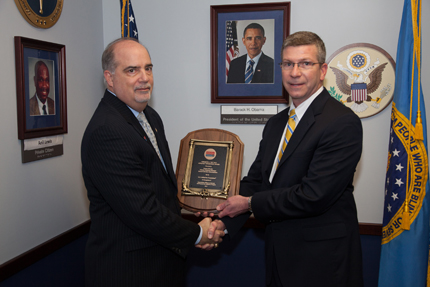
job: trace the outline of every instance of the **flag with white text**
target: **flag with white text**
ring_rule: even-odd
[[[379,279],[379,287],[401,287],[412,286],[423,287],[428,286],[429,246],[430,233],[429,222],[430,214],[429,210],[430,202],[428,176],[427,137],[426,116],[421,81],[421,0],[405,0],[397,50],[396,69],[396,81],[391,114],[390,135],[385,187],[385,195],[381,253]]]
[[[120,0],[121,10],[121,37],[129,37],[138,39],[138,32],[136,22],[133,11],[131,0]]]

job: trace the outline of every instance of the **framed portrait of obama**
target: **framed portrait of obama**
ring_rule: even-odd
[[[47,42],[15,36],[15,45],[16,79],[17,101],[18,131],[18,138],[22,140],[61,134],[67,133],[67,113],[66,90],[66,78],[65,45]]]
[[[282,73],[278,64],[281,60],[281,48],[283,41],[289,34],[290,12],[290,2],[273,3],[224,5],[211,6],[211,103],[288,103],[288,95],[282,84]]]

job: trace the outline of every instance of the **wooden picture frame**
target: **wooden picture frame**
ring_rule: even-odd
[[[47,42],[23,37],[14,36],[15,46],[16,78],[17,102],[18,132],[18,139],[22,140],[67,133],[68,127],[67,128],[66,74],[65,45]],[[40,95],[36,95],[38,90]]]
[[[280,2],[278,3],[244,4],[211,6],[211,103],[288,103],[288,94],[283,87],[281,69],[278,64],[281,60],[281,49],[283,41],[289,34],[290,28],[290,2]],[[260,25],[264,30],[264,43],[261,49],[263,53],[259,59],[265,58],[266,65],[260,71],[259,66],[264,64],[262,59],[256,66],[255,80],[257,71],[266,78],[256,83],[245,84],[244,79],[230,81],[232,74],[228,75],[229,70],[232,65],[238,68],[238,62],[241,62],[239,71],[243,70],[242,79],[245,72],[245,66],[247,50],[243,40],[243,34],[250,23]],[[273,63],[273,70],[270,69],[269,62]],[[239,60],[231,64],[235,59]],[[236,74],[237,69],[232,73]]]

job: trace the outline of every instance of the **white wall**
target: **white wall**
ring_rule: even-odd
[[[102,95],[102,72],[100,66],[101,52],[107,43],[120,36],[119,0],[81,0],[65,1],[64,10],[58,23],[52,28],[45,30],[34,28],[22,18],[13,1],[0,1],[0,49],[3,54],[0,75],[4,107],[0,115],[0,132],[2,136],[0,154],[0,264],[9,260],[89,219],[86,192],[81,175],[80,142],[85,128]],[[260,3],[262,0],[190,0],[140,1],[134,0],[133,4],[141,41],[148,47],[154,64],[155,88],[151,104],[161,115],[164,121],[173,159],[177,159],[180,140],[190,131],[203,128],[222,128],[237,134],[245,144],[243,175],[247,172],[256,154],[263,125],[220,125],[220,104],[210,104],[210,5],[249,3]],[[31,163],[21,164],[20,142],[17,138],[15,72],[13,36],[22,36],[66,45],[68,111],[69,133],[64,136],[64,155]],[[403,4],[403,0],[363,0],[359,1],[343,0],[292,0],[291,5],[291,31],[310,30],[319,34],[326,43],[328,56],[347,44],[362,42],[372,43],[384,49],[395,59]],[[356,195],[360,222],[382,223],[384,177],[387,153],[390,107],[372,118],[362,119],[364,130],[364,150],[356,177]],[[430,106],[429,68],[430,64],[428,29],[430,20],[426,16],[422,22],[423,46],[422,80],[425,96]],[[424,0],[422,15],[430,15],[430,4]],[[286,107],[279,104],[279,110]]]
[[[205,128],[216,128],[225,129],[237,134],[245,144],[243,175],[245,175],[256,155],[263,125],[220,125],[220,104],[210,104],[210,5],[217,5],[265,2],[260,0],[196,0],[178,1],[169,1],[132,1],[139,32],[139,40],[148,47],[153,61],[155,87],[151,104],[160,114],[164,121],[173,159],[177,159],[180,140],[190,131]],[[379,46],[396,59],[397,43],[404,0],[363,0],[359,1],[331,0],[291,0],[291,33],[302,30],[309,30],[317,33],[325,41],[328,57],[341,47],[354,43],[369,43]],[[382,223],[385,171],[387,159],[391,105],[379,114],[362,120],[364,131],[364,149],[355,180],[355,195],[358,207],[360,222]],[[427,1],[423,1],[422,24],[423,46],[422,79],[424,92],[429,106],[430,102],[429,70],[430,56],[427,52],[430,46],[429,33],[430,21],[428,17],[430,5]],[[105,21],[118,17],[117,4],[115,0],[103,0],[105,25],[104,30],[105,45],[119,35],[120,28],[115,21]],[[279,104],[279,110],[286,107]],[[430,119],[429,111],[426,118]]]
[[[103,93],[100,58],[103,50],[103,21],[101,0],[82,0],[64,1],[64,9],[57,24],[48,29],[40,29],[32,26],[23,19],[14,1],[0,1],[0,50],[2,54],[2,63],[0,71],[2,102],[0,117],[0,134],[1,138],[0,159],[0,264],[9,260],[89,219],[87,197],[81,174],[80,144],[84,130]],[[68,128],[68,134],[64,134],[64,155],[25,164],[21,164],[21,142],[18,138],[17,125],[14,36],[21,36],[66,45]]]

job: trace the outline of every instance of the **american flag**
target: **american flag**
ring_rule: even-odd
[[[359,102],[364,101],[367,99],[367,84],[365,83],[357,83],[351,85],[351,100],[355,102]]]
[[[131,0],[120,0],[121,10],[121,37],[129,37],[138,39],[138,32],[136,23],[133,10],[132,7]]]
[[[227,21],[226,24],[226,76],[228,76],[229,69],[230,65],[230,63],[239,53],[239,52],[236,27],[236,21]]]

